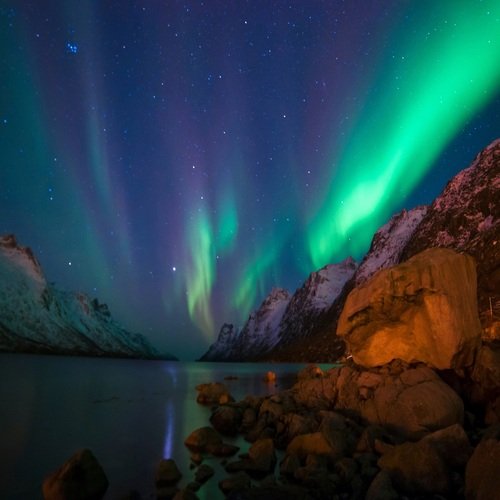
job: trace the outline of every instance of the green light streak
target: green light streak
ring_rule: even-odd
[[[348,253],[358,255],[365,251],[374,232],[417,185],[455,134],[500,90],[500,3],[492,1],[480,5],[475,2],[447,3],[448,9],[427,23],[423,20],[418,33],[428,33],[427,39],[416,36],[401,45],[398,64],[391,63],[381,68],[384,76],[378,84],[382,90],[365,112],[355,129],[339,162],[338,175],[332,179],[331,190],[319,212],[311,222],[308,232],[308,247],[313,266],[318,268]],[[434,34],[433,26],[440,26]]]
[[[224,253],[231,252],[235,245],[238,229],[238,215],[235,202],[233,196],[226,196],[222,202],[221,207],[219,211],[220,215],[217,226],[218,227],[216,242],[217,252]]]
[[[263,289],[266,276],[268,279],[268,272],[278,258],[281,246],[276,241],[270,240],[269,244],[266,246],[265,251],[261,251],[245,268],[240,278],[236,287],[236,291],[233,296],[232,306],[241,311],[243,316],[247,315],[249,310],[253,307],[258,294],[268,293],[270,291]]]
[[[214,331],[214,324],[210,304],[210,297],[211,291],[215,278],[215,260],[213,240],[214,240],[212,227],[209,219],[204,211],[198,213],[188,226],[187,237],[187,244],[190,254],[186,274],[187,302],[189,315],[194,322],[207,338],[211,338]]]

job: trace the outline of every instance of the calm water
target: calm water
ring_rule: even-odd
[[[42,499],[41,486],[44,476],[56,469],[77,450],[84,447],[91,449],[105,470],[110,483],[106,499],[114,499],[134,488],[146,499],[154,498],[154,475],[157,463],[162,457],[175,459],[183,474],[181,487],[193,479],[193,471],[189,471],[189,454],[183,443],[186,436],[197,427],[208,425],[210,410],[197,404],[195,386],[200,383],[219,381],[226,383],[237,401],[248,394],[269,394],[291,385],[293,376],[303,365],[283,364],[193,363],[58,357],[0,353],[0,499]],[[199,498],[220,498],[215,477],[198,491]],[[278,374],[277,386],[263,383],[263,374],[270,369]],[[220,475],[224,475],[218,459],[206,459]],[[238,380],[223,380],[226,375],[236,375]],[[236,444],[246,447],[241,438]]]

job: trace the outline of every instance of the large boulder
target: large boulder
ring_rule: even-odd
[[[269,438],[260,439],[253,443],[248,452],[248,458],[244,458],[235,462],[231,462],[226,466],[226,470],[229,472],[245,471],[252,476],[261,477],[273,472],[276,464],[276,455],[273,440]]]
[[[108,481],[102,468],[91,451],[86,448],[77,452],[70,458],[56,471],[47,477],[43,483],[43,496],[45,500],[97,500],[103,498],[108,487]]]
[[[205,426],[206,427],[199,428],[193,431],[184,441],[185,446],[193,452],[205,453],[206,452],[211,453],[220,446],[222,445],[222,439],[218,433],[211,427]]]
[[[403,264],[380,271],[365,283],[350,292],[338,322],[337,335],[344,338],[355,362],[366,367],[381,366],[396,358],[410,363],[420,361],[438,369],[453,369],[471,365],[480,340],[481,330],[477,309],[475,261],[472,257],[442,248],[431,248],[416,255]]]
[[[337,459],[341,457],[335,454],[329,443],[323,433],[319,432],[300,435],[293,438],[286,450],[287,455],[296,456],[303,461],[308,455],[324,456],[333,459]]]
[[[199,453],[208,453],[216,456],[225,457],[234,455],[239,449],[239,447],[228,443],[224,443],[219,435],[213,428],[206,426],[195,430],[185,439],[184,444],[190,451],[196,454]]]
[[[471,378],[476,385],[476,391],[477,399],[481,400],[486,399],[492,399],[500,394],[500,349],[498,346],[485,344],[480,349],[476,358]]]
[[[229,390],[226,385],[218,382],[201,384],[196,386],[196,390],[198,391],[197,402],[204,405],[225,404],[232,401],[233,403],[234,399],[229,392]]]
[[[467,500],[489,500],[498,497],[500,490],[500,426],[496,425],[488,429],[480,443],[476,447],[472,456],[467,464],[466,473],[465,495]]]
[[[162,459],[159,464],[157,469],[155,482],[157,486],[172,486],[178,483],[182,476],[182,475],[177,466],[176,462],[172,459]]]
[[[212,414],[210,418],[210,422],[217,431],[224,435],[231,436],[236,435],[242,422],[243,414],[242,409],[234,406],[223,405],[217,407]]]
[[[393,483],[403,492],[413,494],[417,493],[426,495],[433,494],[447,494],[450,489],[450,475],[445,461],[431,444],[422,440],[417,443],[412,443],[408,442],[395,447],[386,453],[378,460],[378,464],[381,469],[387,471]]]

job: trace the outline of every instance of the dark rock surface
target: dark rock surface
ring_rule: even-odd
[[[44,480],[42,489],[45,500],[98,500],[104,497],[108,487],[108,480],[102,468],[91,451],[86,448],[77,452],[64,463],[58,470],[51,474]]]
[[[155,482],[157,486],[171,486],[176,484],[181,479],[182,475],[173,459],[162,459],[159,464],[157,469]]]
[[[488,429],[480,443],[476,447],[470,459],[467,464],[465,481],[466,497],[469,500],[482,500],[498,498],[500,490],[500,425],[495,425]]]
[[[231,395],[226,385],[221,383],[216,382],[214,383],[210,383],[200,384],[196,386],[196,390],[198,391],[197,402],[205,405],[224,404],[235,400]]]

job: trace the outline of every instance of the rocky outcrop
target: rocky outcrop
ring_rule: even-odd
[[[439,495],[445,498],[462,498],[464,489],[464,470],[467,463],[473,464],[471,442],[464,428],[464,405],[457,393],[446,384],[434,370],[422,364],[410,365],[398,360],[387,365],[367,370],[353,363],[324,371],[311,365],[301,372],[298,382],[290,389],[268,397],[248,397],[236,403],[220,405],[213,409],[211,421],[231,407],[228,417],[232,430],[236,427],[246,440],[253,443],[247,454],[223,464],[227,472],[234,475],[225,480],[223,490],[243,498],[310,498],[366,498],[373,499],[410,497],[429,498]],[[274,475],[276,460],[275,450],[283,450],[283,457],[279,465],[280,476]],[[479,466],[471,468],[471,485],[479,482]],[[205,428],[203,432],[215,437],[215,447],[221,442],[213,429]],[[485,460],[490,448],[475,461]],[[193,433],[186,442],[191,448]],[[258,478],[259,484],[251,483]]]
[[[467,253],[475,258],[477,263],[479,312],[483,327],[487,327],[495,320],[500,320],[500,157],[500,138],[483,150],[469,167],[458,174],[449,182],[443,191],[433,202],[422,221],[417,227],[402,252],[401,259],[405,260],[427,248],[434,247],[444,247]]]
[[[401,359],[408,362],[420,361],[438,369],[448,369],[471,365],[480,339],[480,325],[477,313],[475,261],[470,257],[445,249],[429,249],[415,256],[408,261],[392,268],[378,272],[372,279],[352,291],[348,297],[338,323],[337,335],[344,338],[355,362],[366,367],[382,365],[394,359]]]
[[[65,292],[48,283],[40,265],[30,249],[20,246],[13,235],[0,237],[0,351],[130,357],[176,359],[169,354],[160,355],[144,336],[128,332],[112,319],[108,307],[82,293]]]
[[[357,367],[346,366],[328,371],[324,378],[304,380],[297,383],[292,390],[294,401],[306,407],[316,410],[334,407],[338,409],[358,416],[371,425],[381,426],[394,434],[410,439],[420,438],[431,432],[456,424],[462,424],[464,415],[463,403],[455,392],[437,376],[435,372],[422,365],[413,368],[399,361],[389,366],[370,371],[364,371]]]
[[[156,494],[157,499],[172,498],[179,492],[177,485],[182,476],[182,475],[177,466],[176,462],[172,459],[162,459],[158,465],[155,478]]]

